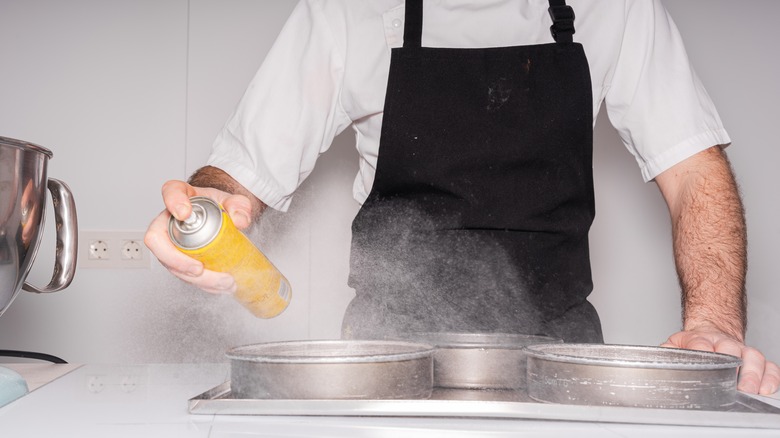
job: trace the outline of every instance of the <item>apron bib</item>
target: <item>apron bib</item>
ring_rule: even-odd
[[[572,42],[574,12],[561,0],[549,0],[554,43],[523,46],[470,49],[422,47],[422,0],[406,0],[404,47],[392,49],[377,168],[373,188],[353,223],[350,284],[357,292],[345,315],[343,331],[347,338],[379,338],[414,332],[499,332],[558,336],[570,342],[601,342],[600,320],[586,298],[592,289],[587,235],[594,216],[592,169],[592,100],[589,67],[581,44]]]

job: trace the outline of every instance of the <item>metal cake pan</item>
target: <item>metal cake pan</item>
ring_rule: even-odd
[[[669,348],[626,345],[583,344],[540,344],[526,347],[527,362],[528,395],[533,399],[544,402],[583,405],[596,405],[675,409],[724,409],[736,402],[737,370],[741,363],[739,358],[725,354]]]
[[[521,389],[526,387],[526,354],[523,348],[532,344],[563,342],[551,337],[501,333],[462,333],[442,332],[440,333],[422,333],[406,336],[408,338],[434,346],[434,386],[441,388],[472,389]]]
[[[255,344],[235,348],[225,353],[231,362],[231,386],[233,397],[244,399],[417,399],[430,397],[433,385],[433,348],[429,345],[407,342],[340,340],[322,341],[301,341]]]

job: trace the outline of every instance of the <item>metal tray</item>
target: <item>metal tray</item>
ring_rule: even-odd
[[[736,401],[728,410],[697,410],[551,404],[536,402],[529,398],[522,390],[469,390],[435,389],[429,399],[417,400],[316,400],[240,399],[232,398],[230,382],[226,382],[189,400],[189,413],[194,414],[285,416],[402,417],[488,418],[549,420],[661,425],[729,427],[767,429],[780,429],[780,409],[739,392]]]

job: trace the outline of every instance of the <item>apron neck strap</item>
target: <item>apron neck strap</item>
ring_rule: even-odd
[[[573,41],[573,34],[575,33],[574,22],[575,17],[574,10],[566,4],[565,0],[548,0],[550,7],[549,5],[548,11],[553,23],[550,29],[552,35],[555,41],[560,43]]]
[[[421,47],[421,42],[423,19],[423,0],[405,0],[405,7],[404,34],[404,48],[417,48]]]
[[[572,8],[566,4],[565,0],[548,0],[549,5],[548,11],[553,22],[550,30],[553,37],[556,42],[573,42],[572,36],[575,32],[574,25],[574,20],[575,16]],[[404,40],[403,48],[417,48],[421,47],[421,42],[423,19],[423,0],[405,0]]]

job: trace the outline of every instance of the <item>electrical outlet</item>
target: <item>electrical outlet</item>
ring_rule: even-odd
[[[91,376],[87,376],[86,385],[88,391],[92,393],[98,393],[104,390],[105,386],[105,376],[93,375],[89,375]]]
[[[123,269],[134,268],[151,269],[151,255],[143,243],[143,238],[145,231],[80,231],[79,236],[79,249],[78,266],[83,268]]]
[[[90,260],[107,260],[109,257],[109,251],[108,253],[109,245],[103,240],[92,240],[89,244],[88,252],[88,256]]]
[[[132,260],[137,261],[143,259],[143,245],[140,241],[136,240],[123,240],[121,250],[121,256],[123,260]]]

